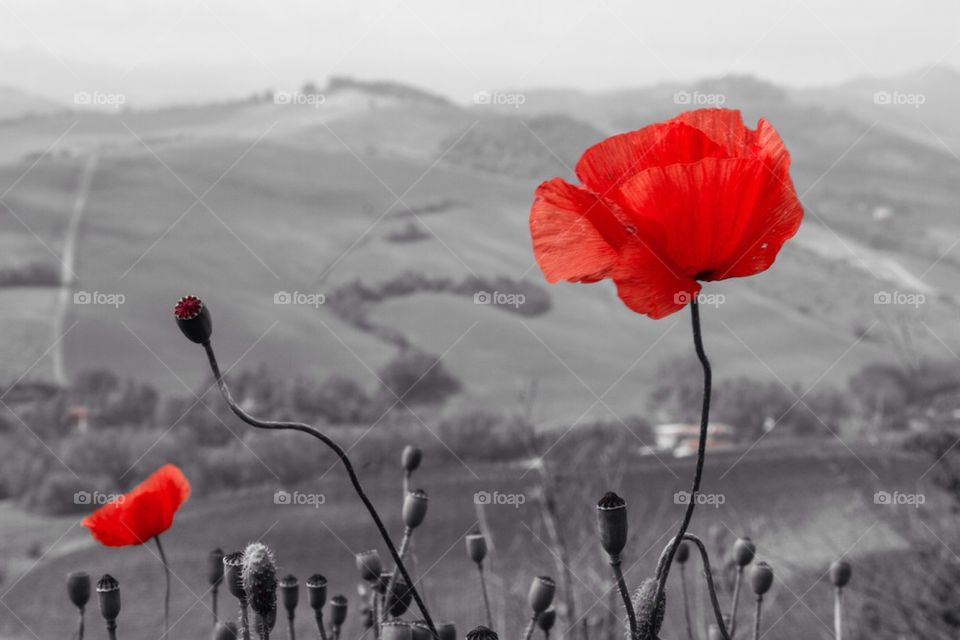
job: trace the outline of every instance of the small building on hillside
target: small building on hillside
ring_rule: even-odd
[[[675,456],[680,457],[696,454],[698,446],[700,430],[699,424],[681,423],[655,425],[654,430],[656,448],[660,450],[669,451]],[[723,449],[733,447],[734,431],[731,426],[723,423],[709,423],[707,437],[707,449]]]

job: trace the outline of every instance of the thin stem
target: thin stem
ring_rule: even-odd
[[[703,566],[703,571],[716,621],[723,640],[731,640],[730,636],[725,623],[713,579],[713,575],[706,546],[700,538],[693,534],[685,533],[683,539],[690,541],[696,546],[700,553]],[[658,565],[658,573],[661,568],[673,543],[669,543],[661,555]]]
[[[755,616],[754,633],[753,640],[759,640],[760,636],[761,613],[762,607],[762,596],[757,596],[756,605]]]
[[[249,620],[248,611],[248,604],[246,596],[239,598],[242,634],[243,640],[250,640]]]
[[[493,624],[492,613],[488,593],[486,582],[485,573],[484,574],[482,563],[477,563],[485,609],[487,616],[487,621],[490,629],[494,628]]]
[[[338,640],[340,639],[341,631],[341,627],[338,625],[334,625],[332,628],[332,640]]]
[[[155,535],[154,538],[165,573],[165,588],[164,611],[164,633],[162,637],[166,640],[169,635],[169,614],[170,604],[171,582],[171,574],[167,558],[164,551],[159,535]]]
[[[738,566],[734,589],[733,599],[730,617],[730,628],[729,632],[732,640],[735,634],[739,599],[743,576],[743,566]]]
[[[327,640],[326,636],[326,632],[324,627],[323,616],[322,610],[316,610],[315,618],[318,629],[320,640]]]
[[[681,586],[684,612],[688,638],[690,640],[695,640],[692,624],[690,612],[687,584],[685,574],[685,564],[681,564],[680,569]]]
[[[626,584],[623,573],[619,555],[616,556],[610,555],[610,564],[613,570],[614,578],[617,585],[627,613],[631,635],[631,640],[636,640],[638,633],[636,616],[629,591]]]
[[[529,640],[532,636],[539,615],[538,613],[534,613],[525,629],[524,633],[523,640]]]
[[[117,640],[117,631],[116,633],[117,625],[116,620],[108,620],[106,624],[107,631],[109,640]]]
[[[214,626],[215,628],[219,621],[218,610],[218,584],[214,584],[211,591],[212,607],[212,613]]]
[[[843,630],[842,592],[842,588],[837,587],[835,591],[835,640],[842,640]]]
[[[295,619],[294,611],[290,610],[288,613],[288,620],[289,640],[296,640],[295,627],[294,623]]]
[[[79,607],[79,617],[78,636],[78,640],[84,640],[85,630],[85,607]]]
[[[702,367],[704,381],[697,462],[689,501],[687,505],[683,519],[668,551],[662,571],[658,571],[658,583],[654,601],[658,603],[663,596],[669,572],[679,544],[683,539],[692,518],[701,484],[704,464],[709,419],[712,379],[711,367],[703,346],[698,303],[697,298],[693,297],[690,306],[691,311],[692,329],[695,350]]]
[[[439,640],[439,636],[431,616],[401,558],[396,547],[376,509],[366,494],[353,466],[346,453],[335,441],[315,428],[301,423],[291,422],[261,421],[253,417],[243,410],[233,399],[219,368],[211,343],[209,341],[203,344],[211,368],[221,393],[235,415],[245,422],[257,428],[279,430],[293,430],[305,433],[318,439],[335,453],[345,468],[355,491],[367,510],[392,556],[397,568],[410,586],[410,592],[434,638]]]
[[[405,558],[413,533],[413,529],[406,527],[400,544],[399,553],[401,559]],[[385,598],[389,599],[395,588],[397,580],[397,571],[392,572],[388,582]],[[388,607],[384,606],[381,615],[381,620],[386,621],[389,615]]]

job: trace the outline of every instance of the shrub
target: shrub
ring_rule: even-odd
[[[391,394],[403,399],[405,404],[419,404],[442,403],[461,389],[461,384],[446,368],[444,364],[435,356],[410,348],[403,350],[379,371],[378,376]]]

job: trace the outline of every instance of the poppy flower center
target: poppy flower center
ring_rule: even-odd
[[[200,313],[203,307],[201,300],[195,296],[188,295],[180,299],[175,306],[175,316],[181,320],[189,320],[197,317]]]

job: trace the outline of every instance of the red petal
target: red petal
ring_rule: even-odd
[[[651,167],[693,162],[706,157],[727,157],[731,155],[702,132],[678,120],[649,126],[639,130],[611,137],[593,146],[584,152],[576,167],[576,174],[587,188],[603,196],[637,173]]]
[[[721,146],[728,156],[734,157],[743,155],[746,149],[750,132],[743,123],[741,114],[738,110],[724,109],[701,109],[682,113],[673,120],[685,123],[698,130],[715,143]]]
[[[657,319],[664,317],[686,306],[701,289],[700,284],[677,269],[649,244],[635,240],[623,253],[620,261],[611,275],[617,286],[618,295],[625,304],[635,312]]]
[[[628,235],[620,216],[610,203],[559,178],[555,178],[537,187],[530,215],[530,228],[535,257],[549,282],[563,280],[594,282],[606,276],[617,258],[617,248],[627,240]]]

